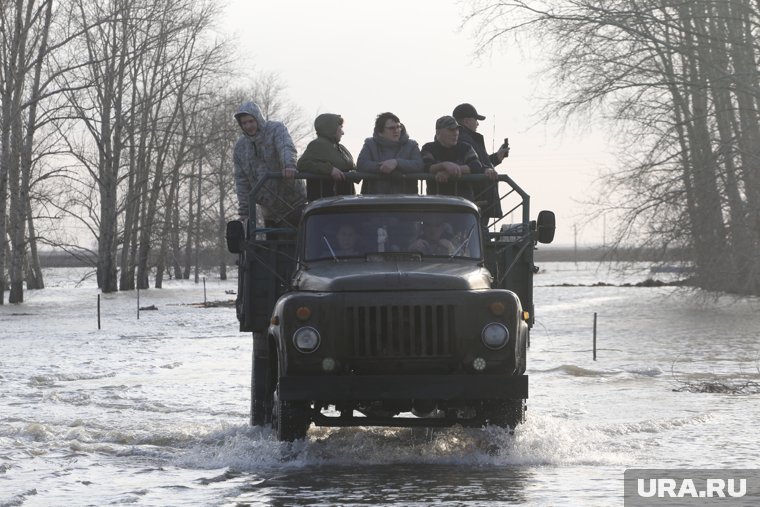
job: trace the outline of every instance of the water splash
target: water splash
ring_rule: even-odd
[[[173,461],[177,466],[216,469],[228,467],[234,470],[249,471],[272,468],[299,468],[319,465],[342,466],[362,466],[404,464],[489,466],[522,465],[603,465],[623,463],[627,455],[611,451],[611,435],[594,428],[585,427],[581,424],[548,416],[532,418],[513,432],[503,428],[489,427],[482,429],[456,427],[432,430],[401,428],[358,427],[354,428],[311,428],[306,439],[290,443],[278,442],[271,430],[259,427],[233,426],[209,433],[200,443],[189,448]]]

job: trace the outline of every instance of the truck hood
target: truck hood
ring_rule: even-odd
[[[474,290],[491,288],[491,275],[486,269],[471,262],[450,261],[436,262],[421,261],[389,262],[367,262],[363,260],[338,261],[323,261],[311,264],[309,268],[299,270],[293,279],[297,290],[323,292],[420,290],[418,291],[443,290]]]

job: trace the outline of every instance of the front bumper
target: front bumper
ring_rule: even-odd
[[[282,400],[293,401],[317,401],[330,402],[353,401],[410,400],[462,401],[506,399],[528,399],[528,375],[515,376],[494,374],[453,374],[451,375],[385,375],[351,376],[288,376],[280,378],[280,395]]]

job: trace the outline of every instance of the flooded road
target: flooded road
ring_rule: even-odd
[[[269,430],[248,426],[251,343],[249,334],[238,333],[233,308],[193,306],[204,301],[203,285],[171,280],[165,289],[142,291],[140,304],[158,309],[137,314],[135,293],[102,295],[102,330],[97,330],[97,290],[91,280],[74,287],[82,272],[59,270],[48,271],[47,290],[26,292],[26,304],[0,306],[0,506],[100,505],[515,505],[622,505],[622,479],[625,468],[666,467],[757,468],[760,445],[749,422],[760,420],[760,395],[690,392],[683,388],[760,381],[760,300],[710,299],[672,287],[591,287],[578,284],[638,282],[651,276],[645,268],[623,275],[601,269],[597,264],[543,263],[535,292],[537,323],[532,332],[528,363],[531,387],[527,422],[515,431],[452,428],[434,431],[389,428],[310,428],[307,439],[290,444],[277,442]],[[208,276],[207,300],[229,300],[236,281],[219,282]],[[598,359],[592,360],[593,313],[598,315]]]

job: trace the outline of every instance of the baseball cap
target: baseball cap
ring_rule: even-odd
[[[454,118],[460,119],[465,118],[475,118],[479,120],[483,120],[487,117],[478,114],[474,106],[468,103],[464,103],[459,105],[454,108],[453,113]]]
[[[435,125],[435,129],[440,129],[444,128],[451,129],[458,128],[459,126],[458,122],[451,116],[443,116],[438,118]]]

